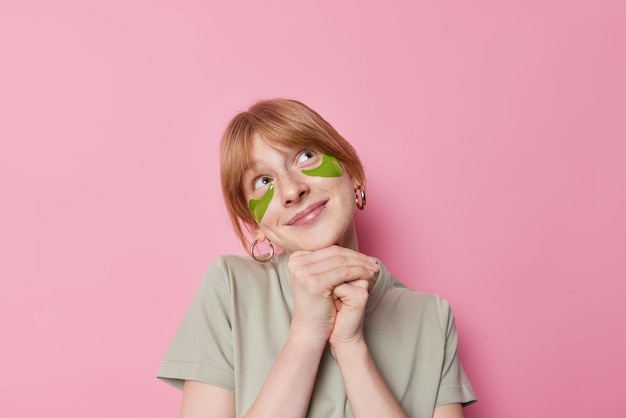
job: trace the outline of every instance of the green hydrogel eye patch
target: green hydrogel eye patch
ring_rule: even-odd
[[[330,155],[324,154],[322,157],[322,161],[320,165],[314,169],[306,170],[302,170],[302,174],[303,173],[310,176],[325,177],[340,177],[344,172],[343,167],[339,161],[336,157]]]
[[[259,200],[251,199],[249,202],[249,207],[254,218],[257,222],[260,222],[265,213],[274,194],[274,185],[270,184],[269,188],[263,196]]]

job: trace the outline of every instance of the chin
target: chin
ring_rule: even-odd
[[[329,247],[335,245],[340,245],[341,240],[339,239],[336,240],[330,239],[326,240],[322,240],[304,243],[303,244],[306,248],[307,251],[314,251]]]
[[[335,245],[344,246],[349,237],[346,231],[333,224],[324,223],[316,225],[314,228],[308,228],[290,236],[289,241],[285,243],[289,249],[282,248],[288,253],[299,251],[315,251]]]
[[[289,250],[283,248],[284,252],[291,253],[297,251],[308,251],[310,252],[318,250],[329,247],[337,243],[330,240],[319,240],[307,241],[303,240],[291,246]]]

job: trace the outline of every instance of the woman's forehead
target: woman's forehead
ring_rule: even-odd
[[[253,139],[252,145],[249,149],[250,157],[254,159],[254,152],[265,147],[270,148],[280,153],[287,154],[293,153],[295,151],[300,151],[302,148],[319,149],[319,145],[315,141],[303,139],[300,140],[296,139],[290,139],[270,138],[264,137],[260,135],[256,135]]]
[[[245,151],[244,162],[244,173],[247,173],[256,169],[261,165],[266,162],[267,154],[268,151],[286,155],[291,152],[296,147],[283,144],[276,141],[266,139],[259,136],[255,136]]]

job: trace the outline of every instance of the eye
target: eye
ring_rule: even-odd
[[[297,157],[297,163],[300,164],[312,159],[313,157],[314,159],[315,155],[312,151],[308,150],[304,150],[306,151],[302,151]]]
[[[253,186],[254,190],[257,190],[262,188],[271,183],[272,179],[266,176],[262,176],[257,178],[254,182]]]

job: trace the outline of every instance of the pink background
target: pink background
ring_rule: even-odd
[[[368,208],[357,218],[363,251],[380,257],[395,275],[414,288],[443,294],[455,309],[461,342],[460,355],[481,401],[465,410],[467,418],[622,416],[625,375],[626,179],[626,8],[623,1],[312,1],[69,1],[4,1],[0,7],[0,189],[2,193],[0,287],[0,416],[176,417],[181,394],[155,379],[157,368],[207,265],[220,253],[243,253],[228,224],[220,193],[217,162],[218,139],[229,117],[257,99],[278,96],[296,97],[317,109],[354,144],[362,156],[369,177]]]

